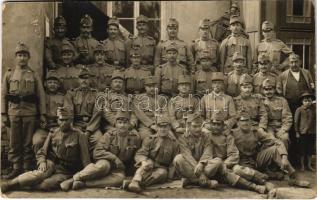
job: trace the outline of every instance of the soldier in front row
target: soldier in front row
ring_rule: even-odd
[[[72,111],[60,106],[58,110],[58,121],[59,127],[51,130],[42,148],[36,153],[38,169],[33,171],[27,172],[6,183],[1,186],[2,192],[6,192],[10,190],[18,189],[26,187],[30,187],[39,190],[49,191],[58,189],[60,183],[69,178],[74,174],[90,163],[90,159],[87,139],[80,130],[72,127],[73,116]]]
[[[2,91],[1,112],[3,123],[10,127],[9,138],[9,146],[8,159],[13,165],[13,170],[9,174],[4,176],[5,179],[10,179],[15,177],[24,171],[28,171],[32,169],[33,152],[32,151],[32,139],[36,126],[37,118],[40,114],[40,120],[43,127],[46,123],[46,109],[45,94],[41,79],[37,73],[30,68],[28,64],[30,57],[30,52],[28,47],[23,43],[18,43],[15,52],[15,60],[16,64],[14,69],[9,69],[5,73],[2,84]]]

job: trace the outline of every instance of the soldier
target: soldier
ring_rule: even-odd
[[[272,73],[271,70],[271,62],[267,54],[263,53],[258,56],[258,64],[259,72],[254,75],[253,79],[254,93],[262,94],[261,93],[263,92],[259,89],[261,89],[262,83],[265,79],[270,78],[270,79],[275,78],[277,78],[276,74]],[[281,92],[280,90],[279,92]]]
[[[62,16],[58,16],[54,21],[54,37],[45,39],[45,62],[46,66],[50,69],[56,69],[58,64],[62,64],[62,41],[65,40],[69,40],[65,35],[67,31],[67,24],[65,18]]]
[[[70,189],[76,190],[85,187],[96,187],[100,188],[111,187],[117,187],[121,186],[127,172],[133,168],[133,164],[135,152],[139,149],[141,142],[139,135],[135,130],[130,131],[129,119],[130,117],[127,112],[117,112],[116,119],[115,128],[105,133],[100,139],[97,144],[93,155],[95,162],[88,165],[82,170],[74,175],[73,178],[61,183],[61,187],[63,191],[67,191]]]
[[[253,127],[262,129],[262,131],[267,130],[268,116],[267,112],[262,101],[260,97],[253,94],[253,84],[252,86],[253,80],[251,76],[247,74],[243,74],[240,78],[239,83],[240,81],[240,88],[241,94],[238,96],[234,98],[235,108],[236,106],[237,112],[237,113],[241,113],[243,111],[247,112],[250,116],[252,124]]]
[[[32,142],[33,146],[33,150],[35,154],[37,153],[39,149],[43,146],[45,140],[51,128],[55,128],[58,126],[57,119],[57,109],[58,107],[62,107],[64,102],[64,95],[65,95],[61,90],[61,83],[56,72],[57,71],[52,70],[47,73],[46,79],[44,85],[45,89],[46,109],[46,120],[47,122],[45,127],[43,128],[38,128],[35,132],[33,136]]]
[[[187,75],[185,76],[179,76],[178,81],[178,91],[179,91],[178,95],[172,98],[169,102],[168,110],[170,119],[172,123],[171,123],[173,130],[177,135],[178,136],[185,133],[186,131],[186,122],[189,115],[193,113],[198,113],[199,105],[199,98],[194,96],[190,93],[191,82],[191,77]]]
[[[205,50],[200,54],[199,62],[200,64],[194,76],[194,90],[196,94],[200,97],[201,97],[205,94],[210,92],[208,91],[211,91],[211,84],[212,82],[210,78],[214,72],[218,71],[218,69],[217,68],[212,66],[211,63],[210,55],[209,51]]]
[[[262,88],[264,96],[263,103],[265,107],[268,114],[268,127],[267,132],[269,133],[278,139],[282,141],[286,148],[287,149],[288,149],[289,139],[289,131],[292,125],[293,118],[290,109],[286,100],[284,97],[277,96],[275,93],[276,89],[276,82],[274,78],[269,78],[264,80],[262,84]]]
[[[127,55],[130,55],[129,51],[135,47],[139,47],[140,48],[141,58],[141,64],[145,66],[149,71],[153,71],[154,69],[154,65],[153,67],[154,61],[154,56],[155,52],[156,42],[154,38],[148,35],[149,27],[149,21],[147,17],[143,15],[139,15],[141,16],[137,17],[136,22],[137,23],[136,27],[138,31],[138,35],[134,37],[130,40],[127,43],[127,51],[128,51]]]
[[[64,106],[68,108],[73,112],[74,116],[74,126],[79,129],[83,132],[85,132],[92,117],[95,106],[95,100],[97,96],[97,90],[89,86],[91,79],[92,75],[88,68],[83,67],[79,74],[79,80],[80,86],[77,88],[68,91],[64,99]],[[90,151],[92,152],[98,140],[102,135],[101,131],[97,131],[92,134],[87,134],[89,137]]]
[[[166,51],[167,63],[164,64],[160,66],[155,69],[155,76],[159,77],[159,84],[161,93],[168,96],[173,96],[177,94],[177,80],[180,75],[184,75],[188,73],[185,67],[177,63],[178,49],[176,45],[176,43],[170,43],[170,45],[166,47]]]
[[[83,167],[87,166],[90,162],[87,139],[80,130],[72,127],[72,114],[70,110],[60,107],[57,112],[58,114],[58,120],[59,128],[51,129],[49,134],[45,141],[45,143],[41,150],[36,153],[38,169],[33,171],[27,172],[2,185],[2,192],[6,192],[10,190],[27,187],[46,191],[58,189],[61,182],[69,178]]]
[[[202,98],[200,102],[201,115],[202,115],[204,119],[211,119],[212,116],[214,112],[220,112],[218,111],[224,112],[224,116],[226,128],[230,129],[235,125],[236,121],[235,116],[236,118],[236,109],[232,97],[225,94],[224,93],[224,85],[225,77],[222,72],[215,72],[211,78],[212,82],[212,90],[209,94],[205,94]]]
[[[14,69],[9,69],[5,73],[2,84],[2,106],[1,110],[3,123],[10,127],[9,138],[10,143],[9,146],[8,159],[13,165],[13,170],[7,175],[2,178],[9,179],[14,178],[22,172],[22,170],[27,171],[31,170],[31,165],[33,156],[32,149],[32,138],[36,127],[37,117],[39,114],[42,127],[46,124],[46,119],[45,92],[39,75],[28,66],[28,62],[30,58],[30,52],[28,47],[23,43],[19,42],[15,50],[15,57],[16,65]]]
[[[232,62],[233,60],[233,71],[232,71],[228,73],[227,86],[227,91],[226,89],[227,94],[233,97],[235,97],[239,95],[240,93],[240,85],[239,81],[242,74],[243,75],[247,70],[245,63],[245,59],[239,52],[235,52],[233,55]]]
[[[91,70],[94,75],[94,77],[92,79],[92,87],[97,89],[99,91],[105,91],[105,89],[110,87],[111,79],[110,81],[111,77],[112,74],[115,69],[115,67],[106,63],[105,60],[105,50],[102,44],[98,44],[94,50],[94,54],[95,62],[94,64],[88,66],[89,70],[90,68]]]
[[[130,67],[125,70],[124,74],[126,85],[126,92],[130,94],[139,94],[144,92],[144,78],[149,76],[151,75],[151,71],[145,66],[141,64],[141,52],[139,48],[135,48],[130,50],[130,59],[131,63]]]
[[[85,14],[83,18],[81,19],[80,24],[80,34],[76,39],[74,42],[76,48],[79,53],[79,55],[77,59],[76,60],[77,63],[82,64],[93,64],[94,62],[94,50],[99,43],[96,39],[92,37],[93,25],[93,21],[89,15]]]
[[[62,52],[62,62],[60,66],[59,64],[56,73],[57,73],[62,85],[62,88],[66,91],[78,87],[78,76],[80,69],[80,65],[76,65],[74,64],[75,54],[75,50],[72,44],[68,41],[64,40],[62,44],[62,49],[61,54]]]
[[[124,70],[126,67],[127,62],[126,61],[128,56],[127,51],[127,47],[124,41],[120,38],[119,33],[119,22],[117,18],[110,18],[108,21],[108,25],[107,29],[109,37],[105,40],[103,42],[106,54],[106,63],[107,63],[114,66],[115,68],[120,70]]]
[[[219,59],[219,45],[217,41],[213,38],[211,38],[210,31],[210,20],[208,19],[203,19],[202,21],[201,19],[199,26],[199,30],[200,38],[195,40],[193,40],[191,47],[192,53],[194,57],[195,63],[195,64],[199,64],[202,52],[206,50],[209,51],[209,56],[208,56],[211,62],[211,66],[217,69],[218,69]]]
[[[241,17],[235,16],[231,16],[230,21],[230,26],[231,34],[227,38],[223,40],[220,46],[220,60],[221,62],[220,71],[226,74],[232,71],[232,59],[233,55],[235,52],[239,52],[246,60],[245,64],[248,70],[248,74],[252,72],[251,51],[250,41],[244,37],[241,31],[244,27],[244,24],[240,18]]]
[[[157,134],[146,138],[142,143],[141,147],[136,153],[135,158],[137,169],[133,178],[131,182],[123,185],[128,185],[128,190],[134,192],[141,192],[143,187],[149,186],[158,183],[164,183],[167,179],[172,177],[174,171],[171,166],[172,162],[174,158],[179,152],[179,147],[175,139],[170,136],[171,129],[168,118],[163,116],[163,117],[158,118],[157,124],[158,128],[157,130]]]
[[[163,115],[167,109],[167,98],[163,96],[158,94],[158,78],[154,76],[150,76],[145,78],[144,82],[145,86],[145,93],[136,96],[133,100],[133,110],[135,115],[138,120],[139,128],[138,127],[139,134],[142,140],[147,137],[152,135],[156,133],[157,129],[156,121],[158,117]]]
[[[264,53],[268,55],[273,68],[270,70],[278,75],[283,72],[286,68],[287,62],[287,56],[289,56],[292,52],[292,51],[285,43],[278,39],[276,39],[276,34],[274,30],[274,25],[269,21],[264,21],[262,24],[262,33],[264,37],[264,38],[256,47],[254,59],[257,59],[260,54]]]
[[[168,55],[167,51],[168,47],[172,43],[176,44],[176,47],[178,51],[177,62],[181,65],[182,65],[186,66],[187,70],[191,71],[195,70],[193,66],[194,62],[193,56],[191,51],[188,45],[182,40],[178,38],[178,36],[179,24],[177,20],[173,18],[170,18],[168,22],[167,27],[168,39],[166,40],[161,40],[157,46],[155,51],[154,66],[157,67],[168,62]]]
[[[298,186],[303,187],[308,187],[310,182],[298,180],[295,170],[291,165],[287,157],[287,152],[285,146],[280,142],[270,135],[258,129],[253,129],[251,123],[251,119],[248,113],[245,112],[240,115],[238,123],[238,128],[233,129],[231,133],[234,139],[236,145],[239,150],[240,158],[239,164],[242,166],[246,166],[252,168],[262,171],[267,169],[269,165],[274,164],[282,170],[289,175],[289,184]],[[243,170],[243,168],[234,169],[235,173],[240,174],[250,175],[247,170]]]

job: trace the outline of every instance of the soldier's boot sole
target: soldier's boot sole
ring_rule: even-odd
[[[131,181],[131,182],[128,187],[128,190],[132,192],[138,193],[142,192],[142,190],[138,182],[134,181]]]

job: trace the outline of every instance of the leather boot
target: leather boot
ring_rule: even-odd
[[[129,191],[135,192],[136,193],[140,193],[142,190],[140,186],[138,181],[136,181],[132,180],[128,187]]]
[[[85,187],[85,183],[84,182],[75,180],[73,183],[72,188],[74,190],[76,190],[81,189]]]
[[[71,179],[68,179],[64,181],[60,184],[60,187],[62,191],[68,191],[72,188],[74,180],[72,179],[74,178],[69,178]]]

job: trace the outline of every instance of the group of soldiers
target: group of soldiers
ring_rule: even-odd
[[[212,189],[217,187],[219,182],[265,194],[275,186],[267,180],[286,177],[292,185],[308,187],[310,183],[298,179],[297,174],[288,159],[289,138],[293,120],[292,115],[300,104],[301,91],[314,91],[314,82],[308,70],[300,68],[300,57],[292,52],[283,42],[275,38],[273,24],[267,21],[263,22],[262,29],[264,38],[256,48],[255,56],[251,55],[250,43],[244,29],[244,23],[237,14],[230,17],[230,35],[219,44],[211,35],[209,19],[202,19],[199,25],[199,37],[190,45],[178,38],[179,22],[173,18],[168,21],[167,27],[168,39],[158,42],[148,35],[148,18],[142,15],[137,18],[138,35],[125,40],[120,37],[118,18],[109,18],[108,29],[109,38],[100,42],[92,37],[93,20],[86,14],[80,21],[80,36],[73,41],[66,38],[66,20],[60,16],[55,19],[54,28],[55,36],[46,41],[45,56],[45,64],[48,69],[43,85],[39,75],[27,65],[32,54],[26,44],[19,43],[15,52],[16,67],[5,72],[2,87],[2,120],[9,129],[10,148],[8,156],[13,168],[11,172],[2,178],[11,180],[2,184],[2,191],[28,187],[43,190],[61,189],[65,191],[87,187],[120,187],[135,192],[141,192],[145,187],[175,179],[182,178],[183,187],[194,185]],[[33,154],[36,158],[37,170],[33,170]],[[133,176],[132,180],[128,180],[127,176]]]

